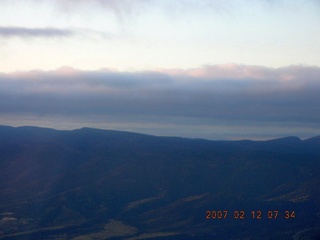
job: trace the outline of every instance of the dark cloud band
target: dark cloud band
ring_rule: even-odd
[[[76,33],[73,31],[68,29],[48,28],[35,28],[15,27],[0,27],[0,37],[51,37],[64,37],[73,35]]]
[[[320,120],[320,69],[316,67],[290,67],[278,69],[273,69],[245,66],[214,66],[203,69],[173,73],[169,71],[131,73],[127,72],[95,71],[90,72],[78,71],[29,72],[16,74],[4,74],[0,76],[0,99],[0,114],[10,113],[21,114],[29,113],[34,114],[55,114],[69,116],[115,116],[128,118],[142,116],[146,117],[189,118],[197,119],[199,123],[214,121],[251,121],[290,122],[310,123],[317,124]]]

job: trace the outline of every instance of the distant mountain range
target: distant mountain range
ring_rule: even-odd
[[[294,137],[289,137],[265,141],[214,141],[173,137],[159,137],[134,133],[85,128],[69,131],[61,131],[45,128],[0,126],[0,239],[53,239],[68,240],[139,239],[280,239],[320,239],[320,136],[304,140]]]

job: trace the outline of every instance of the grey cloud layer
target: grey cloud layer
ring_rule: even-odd
[[[15,27],[1,27],[0,25],[0,37],[7,37],[5,38],[12,37],[64,37],[73,35],[76,33],[73,31],[68,29],[48,28],[35,28]]]
[[[60,70],[49,72],[28,72],[0,75],[0,114],[38,114],[86,117],[91,115],[98,116],[126,117],[161,118],[192,118],[197,123],[209,124],[214,121],[234,121],[295,122],[316,124],[320,122],[320,68],[314,67],[292,67],[273,69],[250,66],[234,66],[211,66],[201,69],[134,73],[126,72],[98,71],[87,72],[74,70]]]

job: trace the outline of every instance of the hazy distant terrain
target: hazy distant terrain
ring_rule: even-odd
[[[76,240],[111,239],[303,239],[320,239],[320,136],[304,140],[294,137],[289,137],[267,141],[207,141],[209,140],[150,136],[141,134],[84,128],[71,131],[62,131],[32,127],[22,127],[16,128],[0,126],[0,239],[72,239]]]

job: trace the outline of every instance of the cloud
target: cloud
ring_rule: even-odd
[[[249,2],[242,0],[209,1],[205,0],[186,0],[174,1],[166,0],[162,1],[150,0],[94,0],[89,1],[85,0],[49,0],[58,6],[63,9],[68,10],[68,12],[71,12],[82,6],[95,5],[115,12],[120,15],[133,12],[138,13],[145,11],[149,7],[159,7],[166,11],[166,13],[175,14],[181,14],[181,12],[188,11],[192,12],[197,11],[202,11],[208,9],[212,10],[216,13],[225,13],[233,15],[232,13],[238,11],[242,6],[246,6]],[[292,6],[293,4],[297,4],[289,0],[283,0],[279,1],[271,0],[266,0],[262,1],[250,1],[251,6],[258,6],[269,11],[276,8]],[[315,0],[308,0],[307,3],[311,3],[317,6],[319,1]],[[306,1],[298,1],[297,5],[305,4]]]
[[[50,28],[36,28],[16,27],[6,27],[0,26],[0,37],[6,37],[4,38],[15,37],[28,37],[26,38],[35,37],[67,37],[76,34],[76,32],[72,30],[68,29]]]
[[[146,7],[153,3],[158,2],[154,0],[120,0],[122,1],[116,0],[94,0],[90,1],[84,0],[51,0],[50,2],[57,6],[59,10],[64,11],[68,13],[76,12],[80,8],[85,7],[89,10],[91,7],[100,8],[114,12],[118,16],[122,18],[126,14],[134,12],[140,12],[144,10],[144,7]]]
[[[119,72],[106,70],[100,71],[81,71],[70,68],[64,68],[53,71],[36,71],[7,74],[2,74],[0,78],[1,89],[0,94],[2,100],[0,104],[0,112],[30,112],[34,113],[83,115],[87,114],[136,115],[191,117],[199,118],[200,120],[221,119],[229,120],[233,119],[273,121],[291,121],[316,122],[320,121],[320,98],[319,94],[320,86],[320,69],[316,67],[301,67],[297,66],[275,69],[251,66],[233,65],[217,65],[198,69],[174,71],[169,70],[142,72]]]
[[[277,69],[264,67],[231,64],[210,66],[197,69],[174,69],[138,72],[120,72],[108,70],[90,71],[82,71],[71,68],[63,68],[52,71],[41,71],[19,72],[0,75],[0,120],[13,115],[18,119],[23,119],[28,116],[48,117],[49,118],[58,116],[62,119],[71,119],[72,124],[81,123],[87,127],[94,118],[96,128],[109,121],[129,127],[133,124],[155,130],[158,125],[165,125],[174,132],[174,129],[181,129],[184,125],[187,132],[200,130],[202,126],[206,126],[206,130],[202,129],[204,133],[222,124],[229,131],[235,132],[238,126],[246,126],[246,132],[257,132],[267,129],[268,133],[277,126],[276,132],[279,133],[290,126],[296,129],[308,128],[315,136],[320,120],[320,68],[308,66],[291,66]]]

